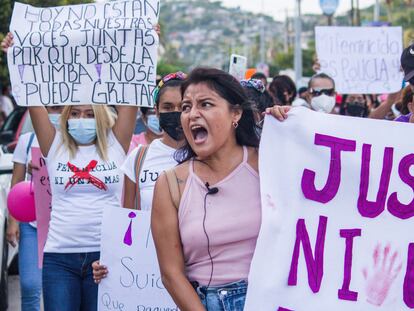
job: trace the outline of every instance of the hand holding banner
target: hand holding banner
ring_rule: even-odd
[[[414,235],[412,230],[414,223],[413,175],[414,155],[405,138],[414,136],[414,128],[412,124],[331,115],[314,112],[305,108],[294,108],[289,112],[287,120],[280,122],[271,117],[267,117],[262,134],[259,165],[262,201],[262,225],[251,267],[245,311],[258,310],[269,311],[280,310],[311,311],[332,310],[343,311],[410,310],[414,308]]]

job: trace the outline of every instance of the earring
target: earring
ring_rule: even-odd
[[[239,122],[233,121],[232,124],[235,129],[237,128],[239,124],[237,123]]]

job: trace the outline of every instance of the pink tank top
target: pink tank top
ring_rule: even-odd
[[[210,252],[213,259],[213,274],[210,285],[219,285],[241,280],[247,280],[251,262],[255,248],[261,222],[261,204],[259,180],[258,174],[247,162],[248,155],[247,148],[243,147],[244,154],[242,163],[232,172],[217,184],[209,186],[210,188],[217,187],[219,191],[215,194],[208,195],[206,201],[206,215],[205,226],[210,242]],[[179,219],[179,227],[183,249],[187,276],[190,281],[196,281],[203,285],[208,285],[212,268],[207,246],[207,238],[203,230],[204,206],[204,198],[207,192],[205,184],[193,171],[193,160],[189,166],[189,174],[180,204],[178,215]]]

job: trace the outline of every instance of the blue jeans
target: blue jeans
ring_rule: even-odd
[[[191,282],[196,291],[202,303],[207,311],[243,311],[244,307],[247,289],[247,281],[240,281],[238,282],[230,283],[218,286],[212,286],[208,287],[204,286],[198,286],[197,282]]]
[[[19,268],[21,295],[21,311],[40,311],[40,306],[42,287],[42,270],[38,268],[38,253],[37,232],[36,228],[27,223],[20,223],[19,226],[20,230],[18,263]]]
[[[92,263],[100,258],[100,252],[92,252],[90,253],[45,253],[43,267],[43,294],[45,311],[97,311],[97,306],[98,286],[93,282]]]

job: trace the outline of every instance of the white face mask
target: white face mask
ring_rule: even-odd
[[[315,97],[314,96],[311,100],[311,105],[312,109],[319,112],[330,113],[331,113],[335,105],[335,97],[322,94],[322,95]]]

